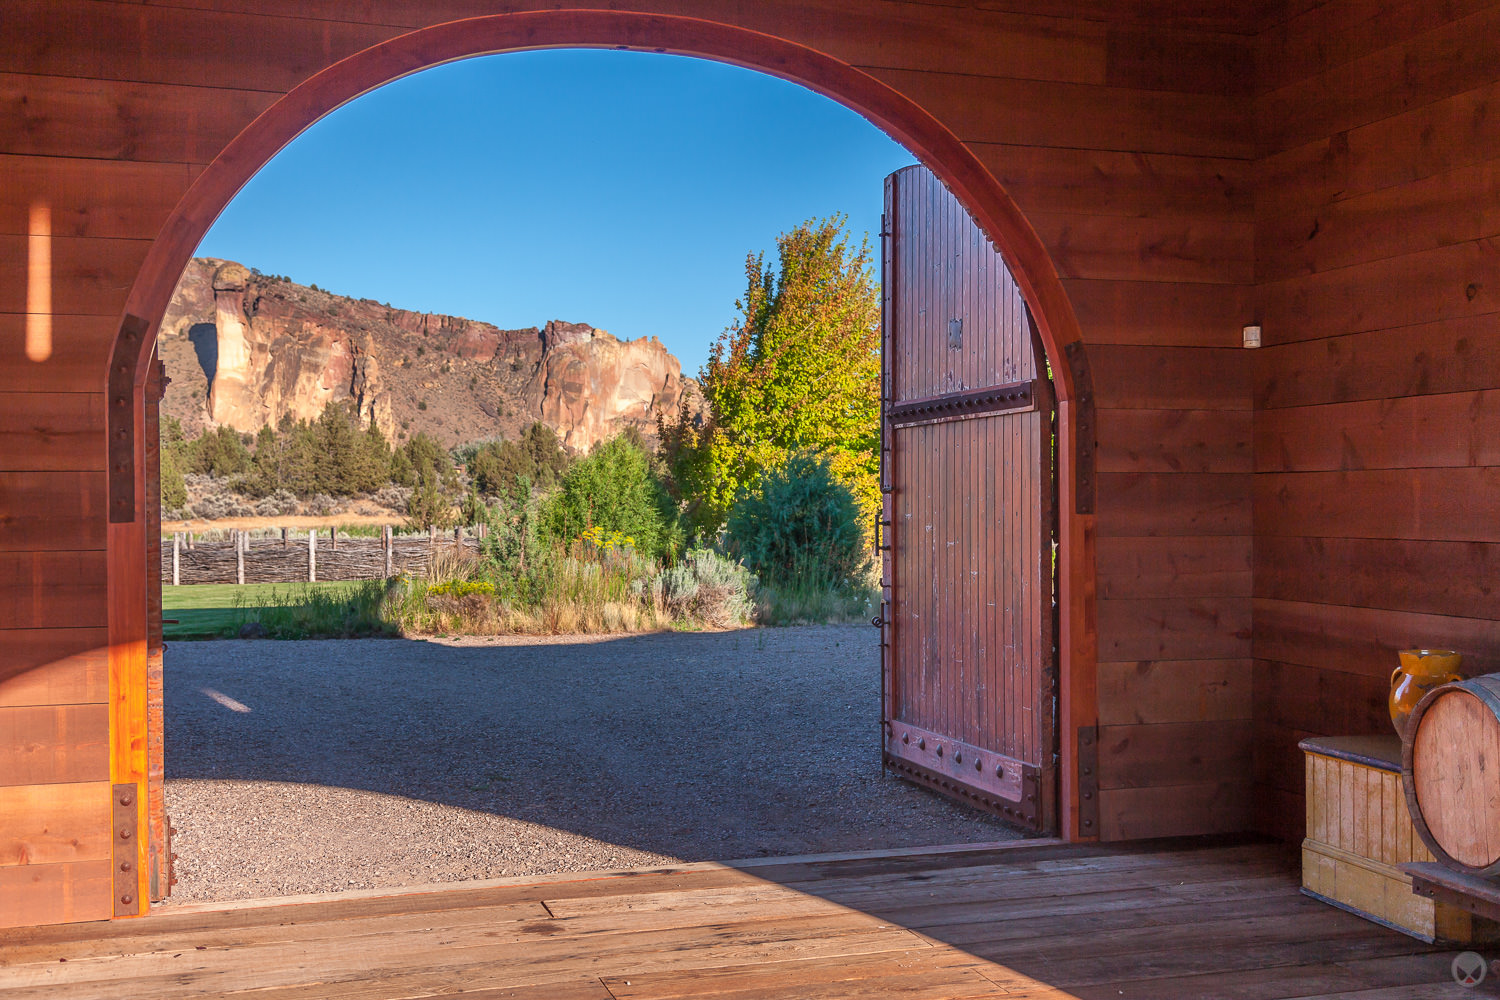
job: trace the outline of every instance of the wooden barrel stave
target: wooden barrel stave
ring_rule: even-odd
[[[1486,876],[1500,875],[1500,674],[1491,674],[1439,686],[1428,693],[1413,711],[1403,747],[1403,789],[1415,830],[1437,859],[1457,871]]]

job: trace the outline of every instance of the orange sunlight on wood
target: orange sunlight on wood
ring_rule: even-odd
[[[43,199],[31,203],[28,248],[28,275],[25,342],[26,355],[32,362],[45,362],[52,354],[52,328],[51,221],[50,204]]]

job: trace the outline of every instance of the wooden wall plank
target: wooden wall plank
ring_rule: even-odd
[[[222,148],[280,95],[273,92],[186,87],[58,77],[42,77],[0,72],[0,154],[95,158],[199,164],[210,163]]]
[[[1500,578],[1500,545],[1491,543],[1349,538],[1262,536],[1255,541],[1255,596],[1287,601],[1314,602],[1475,618],[1500,619],[1500,591],[1493,583]]]
[[[1175,661],[1169,660],[1149,660],[1098,663],[1099,721],[1102,727],[1164,723],[1248,720],[1252,717],[1252,662],[1249,658],[1233,659]]]
[[[0,174],[7,182],[0,190],[0,234],[29,234],[31,205],[41,200],[48,205],[51,230],[57,236],[138,239],[154,238],[198,171],[193,165],[173,163],[133,163],[128,161],[0,155]]]
[[[1217,783],[1104,790],[1100,795],[1102,837],[1107,841],[1165,836],[1201,835],[1242,831],[1250,828],[1250,799],[1248,782]]]
[[[0,551],[75,550],[104,548],[106,505],[106,480],[103,472],[0,472]]]
[[[84,0],[13,0],[7,11],[8,29],[0,43],[0,64],[13,71],[41,76],[108,79],[117,81],[284,92],[322,68],[399,33],[395,27],[357,23],[345,18],[324,20],[312,31],[303,20],[209,11],[186,11],[170,7],[88,3]],[[94,43],[101,38],[111,39],[109,46]],[[88,31],[75,30],[86,23]]]
[[[872,74],[925,107],[937,109],[945,124],[963,141],[1250,159],[1255,153],[1243,105],[1226,96],[1135,91],[1130,89],[901,70],[873,69]]]
[[[1201,535],[1197,536],[1105,536],[1098,539],[1096,553],[1098,596],[1107,599],[1179,596],[1186,597],[1250,597],[1252,585],[1252,539],[1247,535]]]
[[[109,919],[111,912],[113,866],[109,860],[87,861],[0,867],[0,898],[7,902],[0,910],[0,927],[20,927],[43,924]]]
[[[1500,390],[1403,397],[1271,410],[1258,416],[1255,428],[1255,467],[1262,472],[1282,472],[1487,466],[1500,465]]]
[[[1391,725],[1387,704],[1390,670],[1365,673],[1352,673],[1272,660],[1256,659],[1254,663],[1254,714],[1257,721],[1285,729],[1320,735],[1338,735],[1388,732]],[[1397,658],[1392,654],[1388,663],[1393,669]],[[1284,697],[1294,691],[1298,697]]]
[[[1254,477],[1255,535],[1387,538],[1490,542],[1500,541],[1500,467],[1405,469],[1263,474]]]
[[[975,143],[971,148],[1025,212],[1115,217],[1186,218],[1204,221],[1254,222],[1254,205],[1250,196],[1253,181],[1251,164],[1244,160],[1195,156],[1142,154],[1103,150]]]
[[[1321,670],[1349,672],[1389,680],[1399,650],[1413,647],[1452,648],[1463,651],[1465,673],[1471,675],[1500,671],[1500,621],[1479,619],[1257,598],[1253,600],[1255,620],[1253,655],[1259,660],[1270,660],[1314,666]]]
[[[1099,661],[1156,660],[1243,659],[1251,654],[1251,600],[1243,598],[1153,598],[1099,600],[1097,606],[1100,636]]]
[[[1219,284],[1065,279],[1065,288],[1094,355],[1104,345],[1183,347],[1242,348],[1242,327],[1256,319],[1251,286],[1228,286]],[[1237,389],[1230,385],[1220,398],[1235,398]]]
[[[109,734],[107,705],[73,705],[0,708],[0,785],[21,785],[109,780]]]
[[[1310,205],[1333,206],[1338,202],[1489,162],[1500,145],[1500,115],[1493,110],[1500,102],[1500,82],[1452,96],[1352,130],[1337,133],[1263,158],[1254,165],[1257,216],[1265,220],[1285,211],[1299,212]]]
[[[1060,275],[1065,278],[1231,284],[1249,284],[1254,278],[1254,227],[1252,223],[1148,218],[1128,218],[1031,212],[1028,218],[1042,239]]]
[[[18,313],[0,313],[0,370],[5,372],[7,390],[18,392],[50,393],[75,393],[82,387],[98,386],[101,390],[112,343],[121,323],[118,315],[55,315],[52,319],[53,351],[44,362],[33,361],[25,355],[25,315]]]
[[[1500,340],[1493,336],[1498,317],[1491,314],[1268,347],[1258,351],[1255,397],[1259,409],[1488,389],[1495,387],[1494,371],[1500,370]]]
[[[1101,725],[1099,732],[1100,762],[1100,789],[1131,788],[1216,783],[1245,783],[1251,772],[1250,720],[1242,719],[1185,722],[1147,725]]]
[[[1098,475],[1099,491],[1098,531],[1100,536],[1232,535],[1250,535],[1252,519],[1248,501],[1254,476],[1237,474],[1106,473]]]
[[[103,627],[9,630],[0,631],[0,707],[105,703],[108,696],[108,632]]]
[[[104,393],[77,392],[63,393],[33,393],[0,391],[0,413],[13,415],[0,423],[0,471],[84,471],[105,469],[105,438],[106,410]]]
[[[1254,472],[1251,444],[1252,413],[1247,410],[1113,409],[1105,411],[1098,423],[1097,468],[1099,472],[1230,473]]]
[[[1500,310],[1500,238],[1489,238],[1261,285],[1265,344],[1269,345],[1399,327],[1492,315]],[[1402,288],[1402,295],[1389,294],[1392,288]]]
[[[1272,90],[1349,63],[1492,5],[1495,0],[1454,0],[1437,5],[1426,0],[1399,0],[1376,5],[1360,0],[1331,0],[1319,3],[1286,22],[1271,26],[1257,35],[1254,42],[1257,79],[1262,90]]]
[[[1219,410],[1250,409],[1254,366],[1253,352],[1238,349],[1223,349],[1097,345],[1089,348],[1097,405],[1101,409],[1196,409]],[[1101,423],[1109,417],[1100,413]]]
[[[51,241],[52,281],[52,307],[55,313],[99,315],[121,312],[130,286],[150,246],[150,240],[55,237]],[[26,313],[28,237],[19,235],[0,235],[0,312]]]
[[[106,559],[103,550],[0,552],[0,629],[18,629],[106,626]]]
[[[7,819],[0,827],[0,867],[24,865],[53,864],[74,861],[111,860],[111,787],[108,781],[95,782],[8,786],[0,786],[0,815]]]
[[[1257,279],[1265,281],[1330,270],[1435,249],[1500,233],[1500,162],[1491,161],[1330,203],[1311,201],[1297,206],[1281,202],[1260,213],[1256,234]]]
[[[1500,66],[1492,40],[1500,34],[1500,9],[1491,6],[1400,41],[1343,65],[1305,77],[1261,96],[1256,102],[1256,131],[1263,151],[1273,152],[1386,118],[1414,106],[1422,105],[1494,82]]]

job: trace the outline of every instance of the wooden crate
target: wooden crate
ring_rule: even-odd
[[[1299,744],[1305,755],[1307,828],[1302,847],[1303,867],[1302,892],[1423,940],[1465,944],[1500,940],[1500,925],[1456,907],[1413,894],[1411,877],[1400,869],[1401,865],[1434,860],[1413,828],[1404,798],[1400,768],[1401,742],[1393,736],[1310,737]]]

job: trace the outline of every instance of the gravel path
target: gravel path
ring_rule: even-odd
[[[873,628],[832,626],[600,638],[173,642],[166,659],[167,801],[179,857],[173,902],[220,900],[663,863],[1006,839],[1015,835],[1001,824],[881,773],[878,763],[878,648]]]

